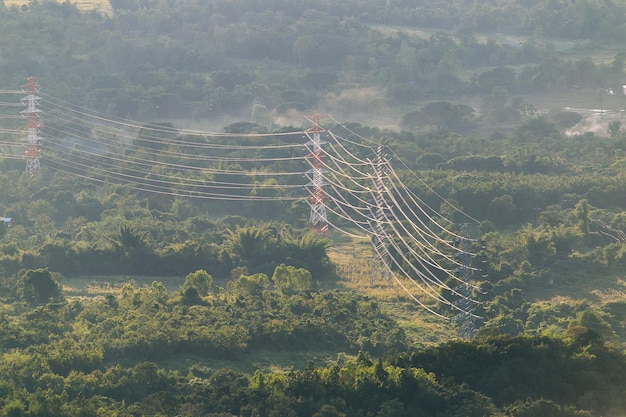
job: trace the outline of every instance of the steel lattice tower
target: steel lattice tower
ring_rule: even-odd
[[[306,144],[310,151],[308,158],[312,167],[307,173],[311,180],[307,185],[310,189],[310,206],[311,208],[309,220],[309,224],[310,228],[317,231],[322,234],[328,234],[328,222],[325,201],[325,193],[323,189],[325,185],[324,178],[323,159],[326,155],[321,146],[327,142],[321,140],[321,133],[326,131],[320,125],[320,115],[314,115],[312,121],[313,127],[304,132],[310,140]]]
[[[468,338],[473,337],[477,327],[478,318],[474,313],[476,305],[472,298],[473,288],[471,282],[474,272],[471,266],[473,256],[472,251],[472,243],[475,241],[469,238],[469,224],[462,224],[460,233],[463,238],[459,238],[454,241],[455,246],[460,250],[456,257],[459,261],[461,265],[456,271],[461,282],[453,290],[459,295],[459,299],[453,304],[461,311],[452,320],[458,324],[458,332],[461,337]]]
[[[372,214],[375,221],[370,221],[370,227],[372,230],[372,235],[371,239],[373,258],[372,256],[371,276],[370,283],[372,284],[381,277],[386,280],[389,285],[391,282],[391,274],[387,265],[389,265],[389,256],[386,252],[384,247],[385,243],[380,236],[386,236],[387,232],[385,226],[387,215],[388,205],[383,194],[384,188],[383,177],[386,173],[386,159],[382,152],[383,146],[378,146],[376,150],[376,154],[373,161],[375,174],[375,179],[374,183],[376,193],[374,197],[375,210],[372,210]]]
[[[27,143],[27,147],[24,153],[26,161],[26,171],[31,174],[35,173],[40,170],[39,151],[38,145],[41,138],[38,136],[40,124],[38,122],[39,114],[40,110],[36,107],[39,103],[40,98],[35,95],[40,86],[36,83],[36,77],[31,76],[27,78],[28,83],[22,86],[22,91],[29,95],[21,99],[22,103],[27,108],[19,113],[23,116],[27,118],[27,137],[25,139]]]

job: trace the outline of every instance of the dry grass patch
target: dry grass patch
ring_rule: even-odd
[[[65,295],[70,297],[91,298],[108,294],[118,294],[126,284],[130,284],[136,288],[144,288],[150,286],[155,280],[161,283],[170,291],[175,291],[181,287],[186,277],[159,277],[135,276],[90,276],[88,277],[64,277],[59,280]]]
[[[328,256],[336,266],[337,274],[340,278],[337,285],[344,288],[376,299],[380,304],[382,311],[397,321],[406,333],[409,343],[418,346],[437,344],[457,336],[454,327],[447,321],[430,313],[419,304],[413,297],[417,298],[422,303],[434,309],[436,306],[431,298],[427,296],[413,283],[407,281],[402,283],[407,290],[401,288],[394,278],[389,283],[381,277],[373,277],[372,270],[372,256],[371,247],[368,241],[347,244],[346,243],[333,247]]]
[[[71,1],[69,2],[76,4],[80,11],[90,11],[95,10],[102,13],[111,14],[113,10],[108,0],[89,0]],[[4,0],[5,6],[8,7],[15,6],[20,7],[24,5],[28,5],[30,2],[30,0]]]

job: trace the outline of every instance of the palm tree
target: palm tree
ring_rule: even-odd
[[[298,239],[285,242],[287,246],[288,257],[286,263],[306,269],[315,277],[319,278],[323,275],[329,273],[330,261],[327,251],[333,244],[328,238],[313,231],[307,231]]]
[[[234,230],[228,229],[224,236],[224,246],[231,260],[238,266],[247,266],[251,268],[267,260],[268,250],[271,246],[272,240],[272,230],[266,226],[263,227],[251,226],[246,228],[238,227]]]
[[[137,231],[134,227],[126,225],[122,225],[118,234],[115,239],[112,239],[112,243],[119,252],[126,252],[129,250],[138,250],[143,248],[146,246],[145,239],[147,235],[147,232],[141,232]]]

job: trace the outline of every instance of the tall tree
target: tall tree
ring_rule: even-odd
[[[277,288],[285,293],[293,293],[310,289],[312,281],[312,277],[310,272],[302,268],[296,268],[292,266],[287,266],[283,264],[277,266],[271,278],[273,283]]]
[[[63,296],[61,287],[57,281],[53,279],[52,275],[46,267],[41,269],[27,270],[19,279],[16,286],[16,293],[17,297],[33,306],[37,306],[51,302],[57,302],[62,300]]]

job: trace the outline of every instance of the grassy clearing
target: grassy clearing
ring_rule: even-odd
[[[394,280],[388,282],[380,276],[372,276],[372,258],[371,245],[368,240],[349,240],[335,245],[328,254],[336,267],[337,273],[340,279],[335,286],[375,298],[381,306],[381,310],[396,320],[405,331],[411,344],[415,346],[421,346],[438,343],[456,336],[454,329],[446,321],[431,314],[418,304],[412,297],[416,297],[421,302],[434,308],[431,301],[413,284],[409,282],[402,283],[412,295],[410,295]]]
[[[626,100],[619,90],[614,96],[603,94],[600,100],[601,91],[608,87],[616,88],[617,86],[599,86],[596,88],[580,88],[572,86],[548,93],[516,94],[524,99],[528,103],[533,105],[540,114],[545,114],[552,110],[562,110],[568,107],[576,109],[601,109],[619,113],[626,108]],[[576,61],[588,58],[598,65],[605,65],[611,63],[617,54],[623,50],[623,46],[619,44],[612,45],[603,43],[590,41],[584,42],[555,38],[539,38],[531,38],[539,44],[549,45],[565,59]],[[379,116],[380,111],[373,112],[369,117],[357,121],[367,124],[378,123],[382,126],[396,130],[402,115],[418,108],[433,100],[429,98],[424,98],[407,106],[397,107],[383,117]],[[451,30],[430,29],[405,26],[373,24],[368,26],[385,35],[390,36],[399,34],[420,39],[427,39],[438,33],[446,33],[455,38],[455,32]],[[487,32],[474,34],[478,42],[486,42],[490,40],[500,44],[516,45],[526,42],[531,37],[516,36],[502,33]],[[453,102],[469,105],[478,111],[481,107],[481,97],[460,96],[448,99]],[[461,72],[461,78],[469,80],[472,75],[493,69],[493,65],[484,67],[466,68]],[[508,67],[519,72],[525,65]],[[489,134],[492,129],[488,129],[480,134]],[[500,130],[508,126],[498,126]]]
[[[549,302],[556,303],[563,302],[586,301],[593,304],[604,304],[616,301],[623,301],[626,297],[626,279],[622,275],[608,274],[600,274],[593,276],[573,271],[568,279],[556,280],[552,283],[547,283],[542,286],[533,286],[534,289],[525,291],[525,296],[529,301],[536,302]]]
[[[336,282],[318,282],[318,288],[325,290],[337,289],[351,291],[371,297],[378,301],[382,311],[397,321],[405,331],[411,344],[417,346],[439,343],[455,336],[454,330],[443,320],[434,316],[426,311],[395,282],[388,283],[380,277],[372,278],[371,249],[367,240],[345,241],[340,238],[340,243],[329,251],[329,255],[335,266],[340,279]],[[84,299],[119,293],[125,284],[130,284],[137,288],[149,287],[154,281],[161,282],[171,292],[177,291],[184,283],[185,277],[111,276],[85,276],[83,277],[61,277],[60,282],[67,297]],[[238,358],[235,362],[244,361],[243,367],[247,370],[277,363],[300,364],[306,365],[309,360],[333,358],[336,352],[297,352],[269,353],[265,356],[256,354],[249,358]],[[428,305],[432,304],[431,300],[419,294],[419,289],[409,283],[404,283],[419,300]],[[195,358],[174,358],[188,362],[193,362]],[[211,367],[226,367],[226,365],[215,366],[211,363]],[[214,282],[222,287],[225,283]]]
[[[259,350],[255,350],[252,354],[240,354],[229,359],[219,359],[207,358],[190,355],[184,355],[172,357],[159,362],[162,367],[173,370],[178,370],[182,372],[186,372],[192,367],[204,367],[213,370],[227,369],[248,374],[253,374],[256,370],[269,371],[288,371],[298,369],[303,369],[311,362],[316,366],[325,366],[338,359],[338,355],[347,355],[333,351],[287,351],[283,352]]]
[[[169,291],[175,291],[181,287],[186,277],[158,277],[158,278],[143,276],[89,276],[87,277],[64,277],[60,279],[60,283],[66,296],[80,298],[91,298],[108,294],[116,294],[120,292],[124,285],[130,284],[137,288],[149,287],[155,281],[161,282]]]
[[[475,32],[474,36],[477,42],[485,43],[490,40],[503,45],[509,45],[514,46],[522,44],[530,40],[539,44],[548,45],[558,52],[565,56],[571,56],[577,59],[584,57],[589,57],[597,64],[602,64],[610,62],[618,52],[622,50],[621,45],[611,45],[606,43],[593,41],[583,41],[549,37],[521,36],[497,32]],[[419,39],[428,39],[432,36],[441,33],[445,33],[460,41],[455,30],[450,30],[426,28],[419,28],[408,26],[376,24],[370,24],[369,27],[386,36],[403,35]]]
[[[85,11],[90,11],[95,10],[103,13],[111,14],[113,10],[108,0],[70,0],[70,2],[76,4],[79,9]],[[30,0],[3,0],[6,7],[16,6],[19,7],[30,4]]]

